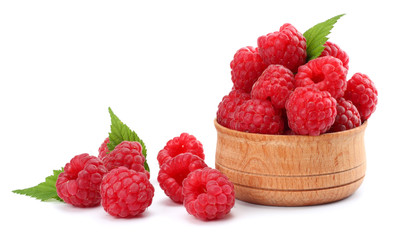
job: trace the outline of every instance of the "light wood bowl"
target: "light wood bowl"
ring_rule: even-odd
[[[341,132],[325,134],[318,136],[297,136],[277,135],[255,134],[236,131],[220,126],[215,119],[215,126],[217,130],[216,168],[228,177],[235,187],[236,198],[243,201],[259,204],[279,206],[298,206],[322,204],[336,201],[346,198],[355,192],[361,184],[365,175],[366,165],[366,157],[364,145],[364,132],[368,123],[366,122],[357,128]]]

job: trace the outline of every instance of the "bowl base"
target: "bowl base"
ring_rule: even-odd
[[[275,190],[256,188],[234,184],[236,198],[239,200],[251,203],[273,206],[306,206],[323,204],[338,201],[346,198],[353,194],[359,187],[363,181],[363,177],[355,181],[345,185],[323,189],[307,190]]]

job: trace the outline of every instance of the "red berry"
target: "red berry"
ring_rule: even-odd
[[[104,157],[103,162],[106,168],[110,171],[115,168],[122,166],[126,167],[126,168],[134,170],[138,172],[143,172],[149,176],[148,172],[146,172],[144,166],[145,158],[142,152],[142,146],[137,142],[124,141],[119,144],[109,153]]]
[[[109,138],[107,137],[101,145],[98,151],[99,151],[99,153],[98,158],[102,160],[107,154],[109,152],[107,144],[109,143]]]
[[[310,61],[306,64],[298,68],[298,72],[295,76],[295,86],[300,87],[312,85],[318,89],[323,91],[327,91],[336,99],[343,97],[345,91],[347,87],[346,74],[347,76],[347,69],[343,67],[343,63],[338,59],[331,56],[327,56],[314,59]]]
[[[157,158],[158,161],[160,166],[167,161],[178,155],[182,153],[191,153],[198,156],[202,159],[204,160],[205,157],[203,149],[203,146],[200,141],[197,140],[194,136],[187,133],[182,133],[181,135],[172,139],[168,141],[166,145],[163,149],[159,151]]]
[[[252,99],[246,101],[236,109],[235,114],[234,126],[231,126],[231,128],[239,131],[254,133],[271,134],[281,134],[284,128],[284,124],[282,116],[282,110],[274,108],[271,102],[267,100]]]
[[[230,64],[231,69],[232,80],[234,84],[234,89],[239,89],[249,94],[254,83],[258,78],[266,67],[267,65],[263,64],[262,58],[259,54],[257,49],[250,46],[239,49],[235,54],[233,59]]]
[[[158,174],[158,180],[160,187],[164,190],[165,194],[171,198],[174,202],[181,203],[183,202],[182,187],[183,181],[189,173],[202,168],[207,167],[203,160],[199,157],[190,153],[184,153],[178,155],[172,159],[171,159],[162,165]]]
[[[326,91],[321,91],[313,87],[298,87],[290,96],[286,104],[286,109],[289,127],[297,134],[304,135],[319,135],[326,132],[333,125],[337,113],[336,108],[336,100]]]
[[[124,167],[119,167],[112,170],[104,176],[102,183],[100,187],[100,192],[102,199],[101,203],[105,211],[111,215],[116,217],[120,217],[124,218],[129,217],[133,217],[143,212],[151,205],[154,194],[154,188],[144,173],[134,171]]]
[[[348,70],[349,68],[348,63],[349,65],[349,57],[345,51],[344,51],[337,45],[328,41],[324,44],[324,46],[325,48],[321,54],[320,57],[327,56],[331,56],[337,58],[342,61],[344,67]]]
[[[98,205],[100,202],[100,186],[103,177],[107,172],[107,170],[98,158],[85,153],[73,157],[70,162],[65,165],[64,171],[60,173],[56,182],[57,195],[66,202],[77,207],[90,207]]]
[[[234,119],[234,113],[236,108],[246,101],[250,99],[250,94],[244,92],[240,90],[232,90],[228,95],[224,96],[222,100],[218,106],[217,117],[217,122],[223,126],[229,128],[231,124],[231,121],[235,120]]]
[[[359,112],[361,117],[362,122],[368,119],[375,110],[378,100],[378,93],[376,88],[374,84],[368,76],[360,73],[355,73],[352,77],[347,84],[347,89],[345,95],[345,99],[350,100],[355,105]]]
[[[281,65],[270,65],[262,74],[258,79],[253,86],[250,97],[263,100],[270,100],[274,107],[279,108],[284,108],[287,99],[294,88],[294,76],[292,72],[288,69]]]
[[[343,131],[357,127],[361,125],[361,120],[360,115],[357,109],[352,103],[353,102],[343,99],[345,98],[340,98],[337,102],[337,114],[334,123],[330,129],[330,132],[334,132]]]
[[[229,213],[235,202],[235,194],[233,185],[224,174],[215,169],[212,169],[207,167],[207,168],[197,170],[189,174],[184,181],[183,185],[184,205],[188,213],[202,220],[209,220],[222,218]]]
[[[305,64],[307,55],[306,50],[306,40],[301,33],[297,31],[295,27],[287,23],[282,26],[278,32],[274,32],[258,38],[258,49],[261,56],[265,65],[275,64],[279,64],[289,69],[293,72],[297,71],[299,66]]]

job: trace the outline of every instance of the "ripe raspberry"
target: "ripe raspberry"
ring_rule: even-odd
[[[340,98],[337,102],[337,113],[334,124],[332,126],[329,131],[332,132],[344,131],[350,129],[357,127],[361,125],[361,120],[360,115],[357,109],[352,103],[353,102],[343,99],[345,98]]]
[[[250,99],[250,94],[244,92],[240,90],[232,90],[228,95],[224,96],[222,100],[219,104],[218,106],[217,117],[217,122],[223,126],[229,128],[231,123],[234,119],[234,115],[235,109],[245,101]]]
[[[162,165],[158,174],[158,180],[160,187],[164,190],[165,194],[171,198],[174,202],[181,203],[183,202],[182,187],[183,181],[189,173],[202,168],[207,167],[203,160],[199,157],[190,153],[184,153],[178,155],[172,159],[168,161]]]
[[[112,170],[104,176],[102,183],[100,187],[100,192],[102,199],[101,203],[104,208],[104,210],[113,216],[125,218],[128,217],[133,217],[143,212],[151,205],[154,194],[154,188],[144,173],[134,171],[124,167],[119,167]]]
[[[289,126],[296,134],[305,135],[311,135],[315,136],[326,132],[333,125],[337,113],[336,108],[336,100],[326,91],[321,91],[313,87],[297,87],[290,96],[286,104],[286,108]]]
[[[70,162],[65,165],[64,171],[59,174],[56,184],[57,193],[61,199],[62,199],[67,203],[71,204],[77,207],[90,207],[98,205],[100,202],[100,193],[99,189],[103,177],[107,172],[107,170],[98,158],[85,153],[73,157]]]
[[[188,213],[200,219],[205,220],[219,219],[222,218],[229,213],[235,202],[235,194],[233,185],[224,174],[215,169],[212,169],[207,167],[190,173],[184,181],[183,185],[184,205]]]
[[[239,89],[249,94],[254,83],[258,78],[266,67],[267,65],[263,64],[262,58],[259,54],[257,49],[250,46],[239,49],[235,54],[233,59],[230,64],[231,69],[232,80],[234,84],[235,89]]]
[[[306,64],[298,68],[298,72],[295,76],[295,87],[301,87],[311,85],[315,86],[318,90],[327,91],[331,94],[333,98],[338,99],[343,96],[345,91],[347,87],[346,74],[347,76],[347,69],[345,68],[340,60],[331,56],[326,56],[311,60]]]
[[[307,55],[306,50],[306,40],[301,33],[297,31],[295,27],[287,23],[281,27],[279,32],[274,32],[258,38],[258,49],[261,56],[265,65],[275,64],[279,64],[289,69],[293,72],[297,71],[299,66],[305,64]]]
[[[109,138],[107,137],[101,145],[98,151],[99,151],[99,153],[98,158],[102,160],[107,154],[109,152],[107,144],[109,143]]]
[[[239,131],[254,133],[271,134],[281,134],[284,128],[284,124],[282,116],[282,110],[274,108],[271,102],[267,100],[252,99],[246,101],[236,109],[235,114],[234,126],[231,126],[231,128]]]
[[[325,48],[321,54],[320,57],[327,56],[331,56],[337,58],[342,61],[344,67],[348,70],[349,68],[348,63],[349,65],[349,57],[345,51],[344,51],[337,45],[328,41],[324,44],[324,46]]]
[[[136,171],[145,173],[149,178],[149,174],[145,170],[144,166],[145,158],[142,152],[142,146],[137,142],[123,141],[115,147],[113,151],[112,151],[104,157],[103,162],[106,168],[110,171],[115,168],[122,166]]]
[[[349,81],[348,80],[347,89],[345,95],[345,99],[350,100],[355,105],[359,112],[361,117],[362,122],[368,119],[375,110],[378,100],[378,93],[376,88],[374,84],[368,76],[364,74],[359,73],[355,73]]]
[[[158,161],[160,166],[167,161],[180,154],[188,152],[198,156],[202,159],[204,160],[205,157],[203,149],[203,146],[200,141],[197,140],[194,136],[187,133],[182,133],[180,136],[176,137],[168,141],[166,145],[163,149],[159,151],[157,158]]]
[[[279,108],[284,108],[287,99],[294,88],[294,76],[292,72],[288,69],[281,65],[270,65],[262,74],[258,79],[253,86],[251,93],[251,97],[253,98],[265,100],[270,100],[274,107]]]

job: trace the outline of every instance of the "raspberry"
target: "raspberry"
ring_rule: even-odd
[[[274,108],[271,102],[267,100],[252,99],[246,101],[236,109],[235,114],[234,126],[231,126],[231,128],[239,131],[254,133],[271,134],[281,134],[284,128],[284,124],[282,116],[282,110]]]
[[[251,93],[251,97],[253,98],[265,100],[270,100],[275,108],[284,108],[286,100],[294,88],[294,76],[292,72],[288,69],[281,65],[270,65],[262,74],[257,81],[253,86]]]
[[[235,54],[233,59],[230,64],[231,69],[232,80],[234,84],[235,89],[239,89],[249,94],[254,83],[265,69],[267,65],[263,64],[262,58],[259,54],[257,49],[250,46],[239,49]]]
[[[331,56],[326,56],[311,60],[306,64],[298,68],[298,72],[295,76],[295,86],[298,87],[312,85],[318,89],[323,91],[327,91],[336,99],[342,98],[347,87],[346,74],[347,76],[347,69],[345,68],[340,60]]]
[[[357,109],[352,103],[353,102],[343,99],[345,98],[340,98],[337,102],[337,114],[334,123],[330,129],[330,132],[335,132],[342,131],[350,129],[357,127],[361,125],[361,120],[360,115]]]
[[[217,117],[217,122],[223,126],[229,128],[231,123],[234,119],[234,113],[235,109],[245,101],[250,99],[250,95],[240,90],[232,90],[228,95],[224,96],[222,100],[218,106]]]
[[[107,154],[109,152],[107,144],[109,143],[109,138],[107,137],[101,145],[98,151],[99,151],[99,153],[98,158],[102,160]]]
[[[158,161],[160,166],[167,161],[180,154],[188,152],[198,156],[202,159],[204,160],[205,157],[203,149],[203,146],[200,141],[197,140],[194,136],[187,133],[182,133],[180,136],[176,137],[168,141],[166,145],[163,149],[159,151],[157,158]]]
[[[90,207],[98,205],[100,202],[100,185],[103,177],[107,172],[107,170],[98,158],[85,153],[73,157],[70,162],[65,165],[64,171],[59,174],[56,184],[57,193],[61,199],[62,199],[67,203],[71,204],[77,207]]]
[[[100,192],[102,199],[101,203],[105,211],[111,215],[116,217],[120,217],[124,218],[129,217],[133,217],[143,212],[151,205],[154,194],[154,188],[144,173],[134,171],[124,167],[120,167],[112,170],[104,176],[102,183],[100,187]]]
[[[181,203],[183,202],[182,187],[183,180],[186,178],[189,173],[202,168],[207,167],[203,160],[199,157],[190,153],[184,153],[178,155],[172,159],[168,161],[162,165],[158,174],[158,178],[157,178],[161,188],[164,190],[165,194],[171,198],[174,202]]]
[[[359,112],[361,117],[362,122],[368,119],[375,110],[378,100],[378,93],[373,82],[371,80],[367,75],[359,73],[355,73],[349,81],[348,80],[347,89],[345,95],[345,99],[350,100],[355,105]]]
[[[145,173],[149,178],[149,174],[145,170],[144,166],[145,158],[142,152],[142,146],[137,142],[123,141],[115,147],[113,151],[112,151],[104,157],[103,162],[106,168],[110,171],[115,168],[123,166],[129,169],[132,169],[136,171]]]
[[[348,64],[349,62],[349,58],[346,52],[344,51],[337,45],[328,41],[324,44],[324,46],[325,48],[321,54],[320,57],[327,56],[331,56],[337,58],[342,61],[344,67],[348,70],[349,68]]]
[[[281,27],[279,32],[274,32],[258,38],[258,49],[261,56],[265,65],[275,64],[279,64],[284,66],[289,69],[293,72],[297,71],[299,66],[305,64],[307,55],[306,50],[306,40],[301,33],[297,31],[295,27],[287,23]]]
[[[229,213],[235,202],[235,194],[233,185],[224,174],[215,169],[212,169],[207,167],[190,173],[184,181],[183,185],[184,205],[188,213],[202,220],[209,220],[222,218]]]
[[[326,132],[333,125],[337,113],[336,108],[336,100],[326,91],[321,91],[313,87],[297,87],[290,96],[286,104],[286,108],[289,126],[296,134],[305,135],[311,135],[315,136]]]

